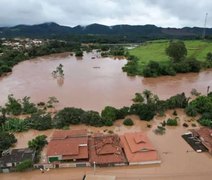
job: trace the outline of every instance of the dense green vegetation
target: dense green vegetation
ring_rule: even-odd
[[[136,93],[133,99],[133,103],[130,107],[114,108],[116,107],[107,106],[103,109],[101,113],[94,111],[86,111],[82,109],[78,108],[71,107],[67,107],[59,111],[54,115],[46,112],[48,106],[53,107],[52,103],[57,102],[55,98],[51,97],[48,103],[41,102],[37,106],[29,101],[31,98],[25,98],[27,102],[15,99],[13,96],[8,96],[8,101],[4,107],[0,108],[0,121],[1,125],[0,130],[6,132],[20,132],[25,131],[29,129],[44,130],[54,128],[62,128],[69,127],[69,125],[82,124],[99,127],[104,126],[112,126],[115,121],[119,119],[124,119],[128,115],[138,115],[141,120],[149,121],[153,119],[155,115],[159,115],[163,116],[166,110],[170,109],[183,108],[189,116],[195,116],[201,114],[201,118],[199,119],[199,123],[206,126],[211,126],[212,112],[211,113],[212,105],[212,93],[209,93],[208,96],[199,96],[194,100],[189,102],[189,98],[186,97],[184,93],[178,94],[169,98],[165,100],[161,100],[149,90],[146,90],[141,93]],[[14,115],[14,110],[20,109],[20,114],[24,114],[23,108],[23,104],[27,104],[27,107],[31,107],[28,109],[36,109],[36,111],[29,111],[28,117],[24,119],[20,119],[12,117],[9,115]],[[177,113],[178,112],[174,111],[173,113],[176,117]],[[171,125],[173,121],[169,120]],[[9,116],[6,116],[7,113]]]
[[[22,162],[18,164],[17,163],[16,170],[16,171],[21,172],[22,172],[32,167],[33,166],[33,162],[30,160],[26,160]]]
[[[29,148],[35,151],[35,162],[39,162],[40,156],[40,154],[45,145],[48,144],[47,139],[46,141],[47,136],[45,135],[38,135],[40,136],[36,136],[35,138],[28,142],[28,148]]]
[[[183,42],[181,41],[169,41],[163,40],[165,41],[155,41],[143,43],[143,45],[129,51],[128,62],[123,69],[125,71],[130,75],[142,75],[146,77],[155,77],[163,75],[174,75],[177,73],[195,72],[199,72],[201,68],[207,68],[212,67],[212,60],[211,62],[212,57],[211,53],[212,45],[211,41],[189,40]]]
[[[4,132],[0,131],[0,158],[1,156],[3,151],[8,149],[9,148],[17,142],[17,140],[13,134],[6,132]]]
[[[190,102],[186,108],[186,111],[187,115],[191,116],[195,116],[199,114],[201,115],[200,119],[198,121],[201,125],[211,127],[212,129],[212,93],[210,93],[206,96],[202,96],[204,95],[199,96],[194,100]]]

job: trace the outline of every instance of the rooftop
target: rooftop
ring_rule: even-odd
[[[7,163],[17,163],[21,162],[25,160],[32,160],[33,162],[35,154],[35,153],[36,152],[28,148],[23,148],[21,149],[13,149],[9,151],[0,158],[0,166],[3,165],[3,166]]]
[[[62,156],[62,158],[63,160],[68,159],[87,159],[88,157],[88,140],[87,131],[85,130],[64,130],[60,131],[55,131],[52,137],[52,139],[49,143],[47,147],[47,156]]]
[[[158,161],[159,163],[159,157],[157,152],[150,141],[149,140],[145,133],[139,132],[136,132],[132,133],[126,133],[120,137],[124,148],[125,153],[130,164],[131,163],[142,163]]]
[[[212,152],[212,129],[205,127],[201,127],[203,128],[192,130],[192,131],[196,137],[196,135],[199,135],[201,140],[201,141],[204,146],[206,146],[206,147],[211,154]]]
[[[89,141],[89,149],[90,163],[96,162],[96,164],[103,165],[113,164],[120,163],[125,163],[126,161],[126,159],[123,152],[119,136],[117,135],[96,135],[92,137],[91,137]]]

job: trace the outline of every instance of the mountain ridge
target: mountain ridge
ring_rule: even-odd
[[[11,27],[0,27],[0,38],[7,37],[5,38],[20,37],[32,37],[41,38],[45,37],[48,38],[61,37],[73,35],[96,35],[119,36],[126,36],[141,37],[164,38],[191,38],[200,37],[204,29],[200,27],[191,27],[175,28],[167,27],[169,28],[158,27],[154,25],[150,24],[144,25],[134,25],[122,24],[110,26],[95,23],[85,26],[81,26],[79,25],[74,27],[64,26],[58,24],[53,22],[49,22],[45,23],[32,25],[26,25],[22,24]],[[206,35],[212,36],[212,28],[206,28]]]

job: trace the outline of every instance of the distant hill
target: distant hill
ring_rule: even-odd
[[[92,36],[96,35],[97,36],[121,36],[127,39],[134,39],[138,38],[142,39],[149,39],[172,38],[183,38],[187,39],[192,38],[196,38],[202,36],[203,28],[196,27],[174,28],[164,28],[158,27],[154,25],[121,25],[107,26],[99,24],[93,24],[86,26],[78,26],[74,27],[62,26],[56,23],[50,22],[51,23],[46,23],[35,25],[19,25],[12,27],[0,27],[0,38],[4,37],[8,38],[17,37],[43,38],[65,38],[71,36],[78,36],[76,35],[82,36],[87,35]],[[206,34],[212,37],[212,28],[206,28]]]

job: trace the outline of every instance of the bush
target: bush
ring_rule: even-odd
[[[166,123],[166,125],[171,126],[177,126],[178,124],[177,120],[175,119],[171,119],[169,118]]]
[[[79,50],[75,52],[75,56],[78,57],[82,57],[83,55],[83,51]]]
[[[212,120],[210,119],[201,119],[197,121],[203,126],[209,127],[212,128]]]
[[[189,116],[193,117],[197,116],[198,113],[197,110],[194,105],[190,104],[189,104],[185,109],[186,114]]]
[[[166,128],[165,130],[165,128],[161,126],[157,126],[157,129],[154,130],[154,133],[160,135],[166,134],[165,133]]]
[[[127,126],[131,126],[134,125],[134,121],[133,123],[132,119],[128,118],[124,120],[123,124]]]
[[[175,116],[177,116],[177,111],[175,109],[174,112],[172,114]]]
[[[32,167],[33,163],[31,160],[26,160],[22,162],[18,164],[17,163],[16,170],[17,171],[21,172],[26,170],[27,170],[27,169]]]

